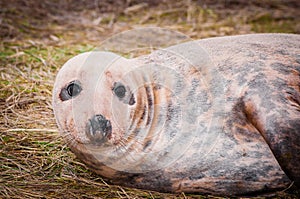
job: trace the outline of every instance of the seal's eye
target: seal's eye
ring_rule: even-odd
[[[77,84],[73,82],[67,86],[67,91],[69,96],[73,97],[78,95],[80,93],[81,89],[81,87]]]
[[[118,98],[123,98],[125,97],[126,89],[124,85],[120,83],[115,83],[113,90],[113,91]]]
[[[60,94],[60,97],[62,101],[68,100],[75,97],[80,93],[82,89],[79,82],[77,81],[73,81],[71,82],[64,88],[62,90]]]

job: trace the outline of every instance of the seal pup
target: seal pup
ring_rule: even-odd
[[[182,192],[205,193],[219,195],[245,195],[267,193],[285,189],[293,184],[300,186],[300,36],[289,34],[252,34],[204,39],[180,44],[132,59],[127,59],[114,53],[95,51],[81,54],[67,61],[57,75],[53,92],[53,107],[59,129],[68,142],[71,149],[80,159],[94,171],[113,183],[125,186],[165,192]]]

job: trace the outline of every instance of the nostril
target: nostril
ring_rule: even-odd
[[[100,122],[101,121],[106,120],[105,117],[100,114],[97,115],[96,116],[95,114],[94,119]]]
[[[97,126],[98,124],[100,128],[105,128],[107,123],[107,121],[104,116],[100,115],[96,115],[94,120],[95,120]]]
[[[109,120],[107,120],[105,126],[105,136],[108,136],[109,133],[111,133],[111,128],[112,130],[111,124]]]

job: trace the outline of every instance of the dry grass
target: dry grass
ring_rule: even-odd
[[[35,1],[31,0],[5,1],[0,0],[0,105],[1,109],[0,122],[0,198],[213,198],[208,196],[177,194],[164,194],[109,185],[98,176],[88,170],[70,151],[58,134],[51,106],[51,94],[55,76],[62,64],[73,55],[93,49],[101,41],[116,33],[138,26],[154,25],[181,31],[193,38],[200,38],[212,36],[237,34],[255,32],[300,32],[299,15],[295,1],[289,0],[284,4],[279,1],[254,1],[250,3],[246,1],[222,1],[218,3],[211,1],[202,1],[201,5],[193,1],[146,1],[115,1],[114,5],[106,1],[87,1],[88,3],[81,1]],[[297,191],[292,194],[281,192],[275,196],[282,198],[297,198]]]

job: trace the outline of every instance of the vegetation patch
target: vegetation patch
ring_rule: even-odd
[[[300,33],[299,1],[294,0],[280,1],[242,1],[205,1],[173,1],[169,0],[161,1],[120,0],[116,1],[105,0],[101,1],[87,0],[69,0],[53,1],[18,0],[14,1],[0,1],[0,112],[0,198],[132,198],[221,198],[217,197],[182,193],[176,194],[160,193],[142,190],[131,189],[111,184],[92,172],[82,163],[77,159],[59,135],[53,113],[51,102],[53,85],[57,72],[68,59],[77,54],[93,50],[108,38],[117,33],[137,27],[152,26],[158,26],[179,31],[194,39],[216,36],[262,32],[279,32]],[[299,193],[290,189],[275,194],[274,198],[299,198]],[[126,57],[131,57],[131,53],[125,53]]]

